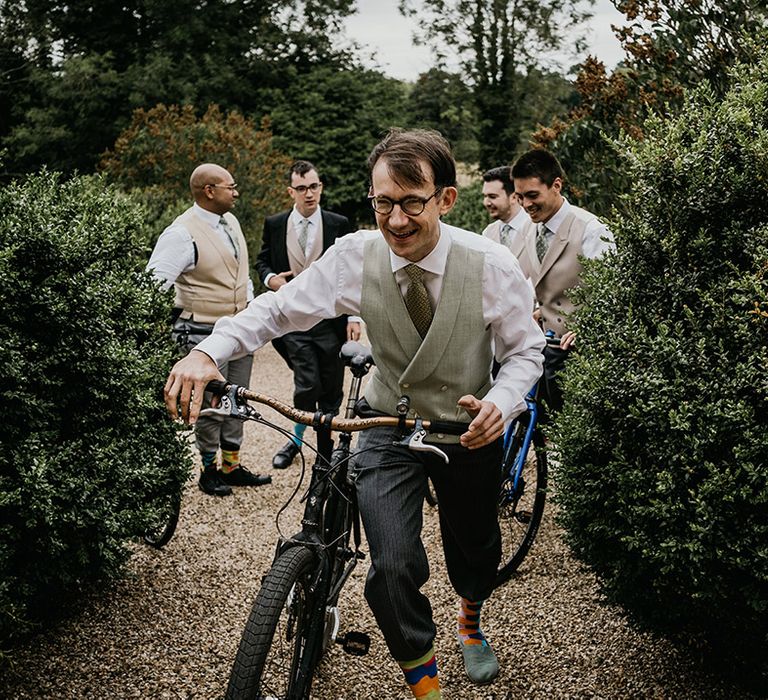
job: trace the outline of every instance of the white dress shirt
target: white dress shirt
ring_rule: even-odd
[[[166,290],[173,286],[176,279],[182,274],[195,268],[195,248],[193,238],[184,225],[180,224],[171,224],[163,232],[158,239],[146,268],[162,284],[162,288]],[[221,216],[202,208],[195,203],[193,207],[196,215],[211,227],[232,253],[236,256],[236,251],[232,240],[220,224]],[[247,300],[251,301],[254,297],[254,290],[252,281],[249,275],[247,291]]]
[[[521,206],[517,214],[508,221],[504,222],[500,221],[494,222],[485,228],[482,234],[483,236],[491,238],[500,242],[501,230],[505,224],[511,226],[511,237],[513,238],[521,234],[526,225],[530,220],[529,216]],[[494,239],[491,232],[496,231],[496,236]]]
[[[601,257],[606,251],[615,249],[615,245],[612,234],[599,219],[592,217],[587,221],[583,235],[582,246],[582,254],[585,258],[594,259]],[[567,216],[574,210],[567,199],[563,197],[563,203],[559,210],[545,223],[547,241],[550,245],[553,238],[559,227]],[[576,216],[582,216],[581,212],[576,211]]]
[[[493,386],[485,398],[500,409],[505,419],[524,410],[524,396],[540,375],[544,342],[543,334],[531,317],[533,302],[530,286],[524,278],[516,258],[506,249],[478,235],[440,223],[440,238],[434,249],[417,264],[426,271],[424,282],[434,308],[439,302],[447,256],[454,238],[471,248],[484,252],[482,312],[484,320],[491,332],[495,356],[501,367]],[[232,317],[219,319],[212,334],[196,347],[210,356],[217,364],[256,350],[272,339],[287,332],[307,330],[323,318],[333,318],[342,314],[360,315],[365,240],[382,235],[379,231],[359,231],[340,238],[323,256],[289,284],[283,286],[277,292],[261,294],[243,311]],[[410,262],[390,252],[392,270],[403,294],[407,285],[407,275],[402,268]]]

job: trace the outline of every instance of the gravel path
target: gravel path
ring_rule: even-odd
[[[97,700],[130,698],[211,699],[222,697],[240,634],[276,541],[275,513],[295,487],[300,469],[271,470],[271,455],[285,441],[281,434],[249,423],[242,461],[257,471],[272,471],[273,485],[254,489],[236,489],[233,496],[219,500],[202,494],[192,479],[187,487],[177,534],[167,547],[158,552],[137,543],[124,580],[85,596],[79,610],[57,628],[42,634],[14,653],[15,665],[0,683],[0,698]],[[436,645],[444,697],[450,700],[552,699],[556,698],[749,699],[753,697],[706,673],[698,662],[665,641],[630,628],[617,608],[599,605],[595,578],[580,570],[563,543],[549,509],[536,544],[519,574],[485,605],[483,626],[500,658],[502,673],[495,683],[482,689],[474,688],[465,677],[454,639],[455,596],[447,584],[435,511],[425,506],[425,539],[433,573],[426,587],[434,608],[439,631]],[[366,565],[358,567],[342,596],[342,629],[367,631],[373,640],[370,654],[354,658],[335,648],[320,666],[312,694],[317,700],[408,699],[398,667],[391,661],[362,594]],[[290,375],[270,346],[258,352],[254,366],[259,390],[280,397],[291,397]],[[293,533],[300,518],[298,506],[292,506],[280,520],[285,533]]]

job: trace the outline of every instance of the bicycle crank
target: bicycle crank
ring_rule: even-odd
[[[368,653],[370,646],[370,638],[368,634],[354,631],[349,631],[342,637],[337,637],[335,641],[343,647],[344,651],[352,655],[358,656],[362,656]]]

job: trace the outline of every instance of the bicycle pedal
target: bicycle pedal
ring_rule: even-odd
[[[532,512],[528,510],[521,510],[516,513],[515,517],[518,522],[526,524],[531,522],[532,518]]]
[[[351,631],[346,633],[343,637],[337,637],[336,643],[341,645],[346,652],[352,655],[358,656],[362,656],[368,653],[370,646],[370,638],[368,634],[360,632]]]

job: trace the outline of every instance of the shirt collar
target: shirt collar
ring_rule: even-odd
[[[556,233],[558,229],[570,211],[571,206],[566,198],[563,196],[563,202],[559,210],[546,222],[546,226],[551,232]]]
[[[321,208],[318,206],[314,213],[308,217],[304,217],[302,214],[301,215],[294,204],[294,206],[291,214],[291,218],[295,227],[302,221],[306,218],[310,223],[310,224],[319,225],[321,218]]]
[[[219,215],[204,209],[194,202],[193,207],[195,214],[211,227],[216,228],[219,224],[219,222],[222,217]]]
[[[441,221],[440,224],[440,235],[437,244],[429,254],[415,263],[425,271],[441,276],[443,275],[447,261],[448,254],[451,247],[451,238]],[[390,258],[393,274],[413,262],[396,255],[390,250]]]
[[[529,216],[522,207],[521,207],[516,215],[507,223],[516,231],[520,231],[529,220]]]

